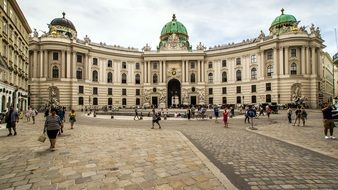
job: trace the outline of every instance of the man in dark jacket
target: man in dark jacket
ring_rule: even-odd
[[[9,133],[7,136],[11,136],[12,134],[12,128],[14,132],[14,136],[17,135],[16,128],[16,123],[17,123],[19,119],[19,115],[18,114],[14,109],[15,108],[11,107],[6,116],[6,128],[8,129]]]

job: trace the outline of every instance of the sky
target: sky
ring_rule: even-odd
[[[331,56],[337,52],[337,48],[335,36],[335,27],[338,31],[338,23],[336,19],[338,18],[338,0],[246,0],[126,0],[17,0],[31,28],[40,31],[48,31],[48,24],[55,18],[62,18],[62,12],[66,12],[66,18],[73,22],[76,28],[79,39],[83,39],[85,35],[88,35],[92,42],[102,42],[111,45],[119,45],[125,47],[134,47],[140,50],[148,43],[154,51],[158,45],[161,31],[164,25],[172,19],[172,15],[175,14],[178,21],[184,24],[188,32],[190,44],[195,48],[200,41],[207,47],[241,41],[257,37],[261,30],[267,35],[271,24],[274,19],[281,14],[281,8],[285,9],[284,13],[294,15],[300,22],[299,26],[310,26],[312,23],[320,28],[324,43],[327,47],[323,50],[328,52]]]

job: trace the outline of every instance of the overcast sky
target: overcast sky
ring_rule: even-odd
[[[35,28],[44,31],[48,31],[47,25],[52,19],[62,17],[62,12],[66,12],[66,18],[72,21],[75,26],[78,33],[78,38],[82,39],[87,34],[93,42],[104,42],[107,44],[135,47],[141,49],[147,42],[154,50],[159,42],[160,33],[163,26],[172,19],[172,14],[175,13],[178,21],[184,24],[187,29],[191,45],[192,45],[194,50],[200,41],[208,47],[220,44],[225,44],[233,42],[240,42],[244,39],[257,37],[261,29],[268,35],[268,30],[274,18],[280,15],[280,9],[285,8],[285,14],[291,14],[301,21],[300,25],[308,26],[312,23],[320,27],[324,44],[328,47],[324,50],[332,55],[337,52],[334,28],[338,28],[338,0],[260,0],[152,0],[17,0],[31,28]]]

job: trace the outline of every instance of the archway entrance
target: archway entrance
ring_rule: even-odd
[[[168,107],[178,107],[181,103],[181,84],[179,80],[175,79],[171,79],[168,83],[168,92],[167,90],[168,96]]]
[[[3,94],[2,99],[1,112],[5,112],[6,108],[6,98]]]

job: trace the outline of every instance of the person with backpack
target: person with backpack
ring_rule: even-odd
[[[304,108],[305,107],[302,107],[300,115],[301,121],[302,119],[303,127],[305,126],[305,121],[307,118],[307,113]]]
[[[325,139],[327,140],[331,139],[333,140],[337,138],[333,136],[334,128],[335,126],[333,117],[334,117],[333,113],[333,109],[331,105],[327,102],[325,103],[324,104],[324,108],[322,109],[323,117],[324,131]],[[328,136],[328,131],[330,132],[330,136]]]
[[[12,130],[13,128],[14,136],[18,135],[17,134],[16,129],[16,124],[19,120],[19,116],[17,112],[15,111],[13,107],[10,107],[10,109],[7,113],[6,116],[5,120],[6,118],[6,128],[8,129],[9,133],[7,136],[12,136]]]
[[[74,129],[74,124],[76,121],[76,114],[74,109],[73,108],[69,114],[69,121],[71,124],[71,129]],[[63,127],[61,125],[61,132],[63,132],[63,128],[62,130]]]
[[[248,117],[250,118],[249,123],[251,123],[251,125],[250,129],[254,130],[255,129],[257,128],[254,128],[254,119],[256,116],[256,110],[254,106],[251,106],[247,112]]]

